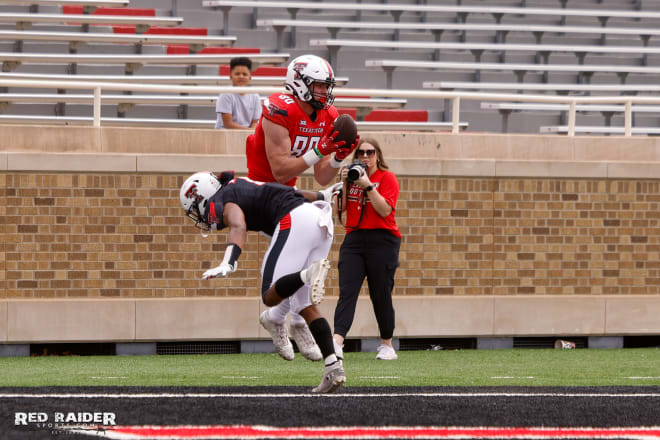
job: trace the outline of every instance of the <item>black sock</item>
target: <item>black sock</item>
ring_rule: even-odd
[[[281,298],[287,298],[293,295],[297,291],[304,285],[299,272],[285,275],[278,279],[275,283],[275,290]]]
[[[318,318],[309,324],[309,328],[316,342],[320,349],[324,359],[331,355],[335,354],[331,330],[328,321],[324,318]]]

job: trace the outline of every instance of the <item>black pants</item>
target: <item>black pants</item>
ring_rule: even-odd
[[[366,276],[370,295],[381,338],[388,339],[392,337],[395,325],[395,314],[392,302],[392,292],[394,285],[394,277],[398,262],[398,257],[401,239],[382,229],[374,230],[357,230],[348,234],[341,245],[338,264],[340,293],[334,317],[334,333],[345,337],[350,329],[354,318],[357,301],[361,287]]]

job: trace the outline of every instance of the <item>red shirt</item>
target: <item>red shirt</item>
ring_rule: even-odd
[[[369,178],[374,187],[393,209],[388,216],[382,217],[375,211],[368,197],[363,194],[363,189],[356,185],[350,184],[348,188],[348,192],[346,202],[346,220],[345,224],[351,226],[357,225],[360,218],[360,212],[362,208],[362,198],[367,197],[365,210],[360,224],[357,228],[346,227],[347,234],[357,229],[385,229],[400,239],[401,235],[394,217],[395,209],[399,194],[399,184],[394,173],[378,169]]]
[[[287,128],[290,137],[292,157],[300,157],[319,142],[323,136],[330,133],[333,127],[333,123],[338,114],[336,108],[332,106],[326,110],[316,110],[316,117],[313,122],[292,96],[284,93],[276,93],[269,96],[263,103],[262,115],[253,135],[248,136],[246,143],[246,151],[248,172],[247,177],[256,181],[271,182],[275,181],[265,150],[265,137],[262,125],[263,118]],[[295,186],[297,176],[284,183],[290,186]]]

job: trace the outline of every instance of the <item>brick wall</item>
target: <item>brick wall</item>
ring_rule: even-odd
[[[403,236],[395,295],[541,295],[660,294],[659,222],[660,181],[566,177],[536,178],[417,176],[400,173],[401,192],[396,214]],[[261,234],[250,233],[237,273],[224,280],[200,281],[202,272],[221,260],[226,241],[223,232],[204,239],[182,214],[178,199],[178,189],[189,173],[166,174],[105,172],[101,173],[10,171],[0,174],[0,211],[3,229],[0,240],[0,298],[118,297],[137,298],[220,296],[258,296],[260,260],[269,243]],[[331,257],[335,263],[343,234],[339,225]],[[328,294],[337,296],[337,276],[331,273]],[[308,176],[302,179],[300,187],[310,189],[313,180]]]

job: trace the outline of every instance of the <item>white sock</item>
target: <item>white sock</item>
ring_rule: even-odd
[[[301,280],[305,285],[309,285],[309,281],[307,279],[307,274],[308,270],[307,268],[300,271],[300,276]]]
[[[324,363],[326,367],[333,364],[337,362],[338,360],[335,354],[332,354],[330,355],[324,359]]]
[[[268,317],[271,321],[277,323],[275,324],[281,325],[285,323],[286,316],[290,309],[290,305],[287,299],[276,306],[269,309]]]
[[[296,313],[292,312],[291,311],[290,320],[291,324],[299,327],[300,326],[305,325],[306,323],[303,317]]]

